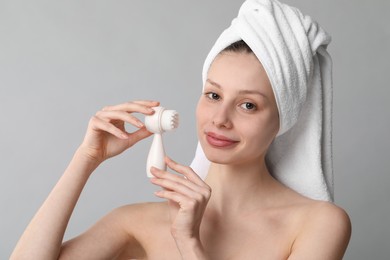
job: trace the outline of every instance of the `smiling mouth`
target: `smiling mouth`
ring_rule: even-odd
[[[211,132],[207,132],[206,135],[206,139],[209,144],[214,147],[221,148],[229,148],[237,144],[240,141],[236,141],[221,135],[216,134]]]

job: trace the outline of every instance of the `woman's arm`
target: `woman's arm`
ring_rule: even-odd
[[[60,254],[62,241],[68,222],[81,193],[89,177],[99,164],[105,160],[122,152],[151,134],[146,129],[139,120],[130,113],[137,112],[151,115],[154,111],[150,108],[158,105],[158,102],[146,101],[136,101],[105,108],[92,117],[89,123],[86,135],[83,142],[77,151],[63,175],[53,189],[24,232],[17,244],[10,259],[57,259]],[[126,133],[124,125],[125,122],[141,128],[132,133]]]
[[[57,259],[66,227],[72,212],[83,188],[90,175],[97,165],[87,163],[80,151],[77,151],[70,164],[46,200],[36,214],[24,232],[12,254],[10,259]]]

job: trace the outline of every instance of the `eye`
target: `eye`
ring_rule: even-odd
[[[251,111],[256,110],[257,106],[254,104],[250,102],[245,102],[241,104],[240,107],[247,111]]]
[[[221,97],[217,94],[213,92],[207,92],[209,93],[205,93],[205,96],[210,99],[213,100],[219,100]]]

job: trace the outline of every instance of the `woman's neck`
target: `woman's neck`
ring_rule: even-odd
[[[212,189],[212,194],[208,208],[217,214],[222,214],[226,216],[230,214],[235,215],[241,212],[248,212],[269,205],[273,199],[273,194],[280,188],[280,184],[271,176],[267,168],[264,159],[253,163],[242,165],[231,165],[211,164],[206,181]]]

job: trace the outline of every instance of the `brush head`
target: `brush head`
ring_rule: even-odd
[[[174,110],[166,110],[165,108],[161,107],[154,107],[155,112],[153,115],[147,116],[145,118],[145,125],[148,130],[149,131],[156,134],[160,134],[166,131],[169,131],[174,129],[178,127],[179,122],[179,118],[178,113]]]

